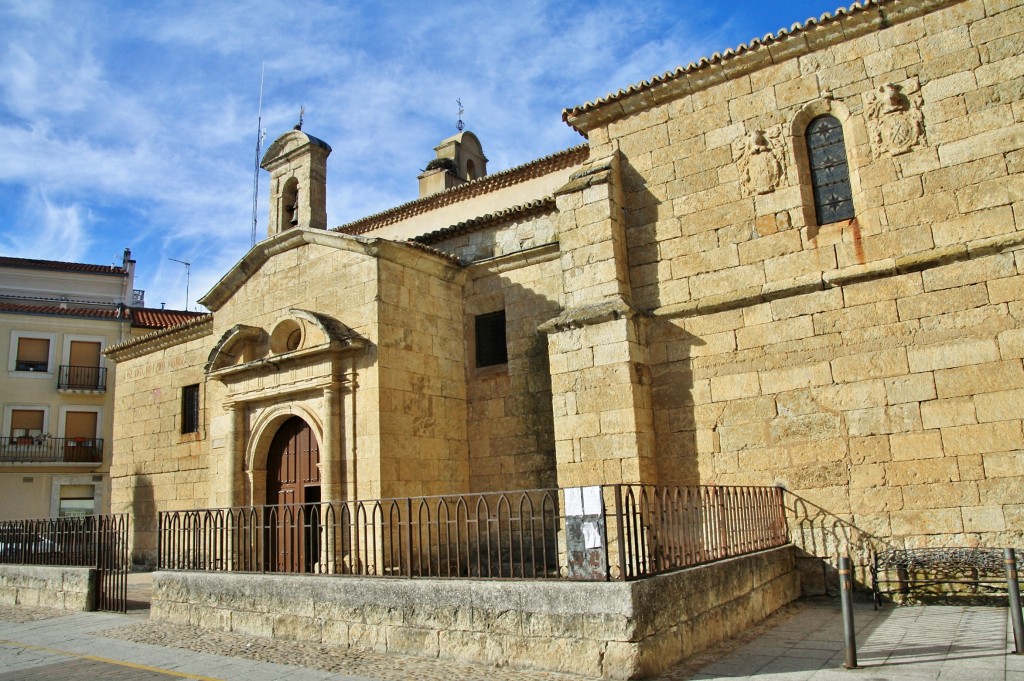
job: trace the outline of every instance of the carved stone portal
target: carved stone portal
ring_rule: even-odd
[[[874,158],[878,158],[886,153],[895,156],[908,152],[922,143],[924,134],[923,117],[921,110],[922,100],[918,83],[914,80],[905,85],[888,83],[864,94],[864,100],[867,123]]]
[[[781,137],[781,127],[777,126],[770,131],[756,130],[733,143],[739,167],[741,186],[746,195],[766,194],[778,189],[786,175],[784,148]]]

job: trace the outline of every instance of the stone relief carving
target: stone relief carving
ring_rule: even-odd
[[[768,131],[756,130],[733,142],[739,168],[741,187],[747,195],[766,194],[778,189],[786,175],[785,160],[781,126],[777,126]]]
[[[878,158],[887,153],[894,156],[908,152],[923,142],[924,133],[923,116],[921,109],[923,103],[918,82],[914,79],[906,84],[887,83],[863,95],[868,128],[874,158]]]

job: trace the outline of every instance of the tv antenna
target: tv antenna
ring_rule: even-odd
[[[251,236],[251,247],[255,245],[257,238],[257,223],[258,203],[260,160],[262,148],[266,133],[261,124],[263,87],[264,82],[265,62],[261,64],[261,75],[259,95],[257,131],[257,140],[255,150],[253,185],[252,213]]]
[[[458,113],[459,117],[456,124],[457,130],[461,132],[465,127],[463,122],[462,117],[465,111],[462,103],[460,98],[456,100],[459,108]]]
[[[185,309],[187,312],[188,308],[189,291],[190,271],[191,264],[189,261],[181,260],[173,258],[168,258],[169,260],[185,265],[186,269],[186,292]]]

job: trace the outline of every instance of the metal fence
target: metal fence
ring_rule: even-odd
[[[127,588],[127,572],[130,567],[128,548],[129,518],[126,514],[0,521],[0,563],[30,565],[94,567],[98,573],[97,609],[121,612],[126,610]]]
[[[620,579],[632,579],[784,545],[788,540],[783,501],[784,491],[779,487],[731,486],[661,487],[650,485],[613,485],[614,511],[611,517],[616,533],[609,537],[612,550],[617,553],[617,565],[613,557],[611,572]]]
[[[458,495],[296,505],[242,507],[159,513],[158,568],[165,569],[318,573],[374,576],[439,577],[517,577],[540,578],[557,576],[557,530],[560,525],[557,490],[535,490],[492,494]]]
[[[549,489],[508,492],[306,504],[290,506],[260,506],[161,512],[158,519],[158,569],[419,577],[554,578],[566,576],[567,541],[564,490]],[[596,524],[601,579],[633,579],[785,544],[787,540],[781,489],[761,487],[696,487],[674,488],[634,485],[609,485],[600,488],[601,507]]]
[[[12,436],[0,438],[0,462],[52,462],[75,463],[102,463],[104,440],[100,438],[56,438],[43,435],[34,436]]]

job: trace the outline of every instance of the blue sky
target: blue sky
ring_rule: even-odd
[[[262,124],[269,142],[296,124],[300,105],[305,105],[305,131],[327,141],[334,150],[328,162],[328,223],[333,227],[417,197],[416,175],[433,156],[433,145],[455,132],[458,97],[463,101],[465,126],[480,136],[492,173],[583,142],[561,119],[561,111],[700,58],[837,8],[836,0],[781,0],[774,2],[649,2],[549,0],[502,2],[268,2],[91,2],[71,0],[0,0],[0,255],[119,265],[122,250],[129,246],[138,262],[136,287],[145,289],[148,306],[185,307],[185,267],[168,258],[191,261],[189,309],[250,246],[253,176],[261,64],[265,65]],[[267,174],[261,171],[257,236],[266,231]]]

